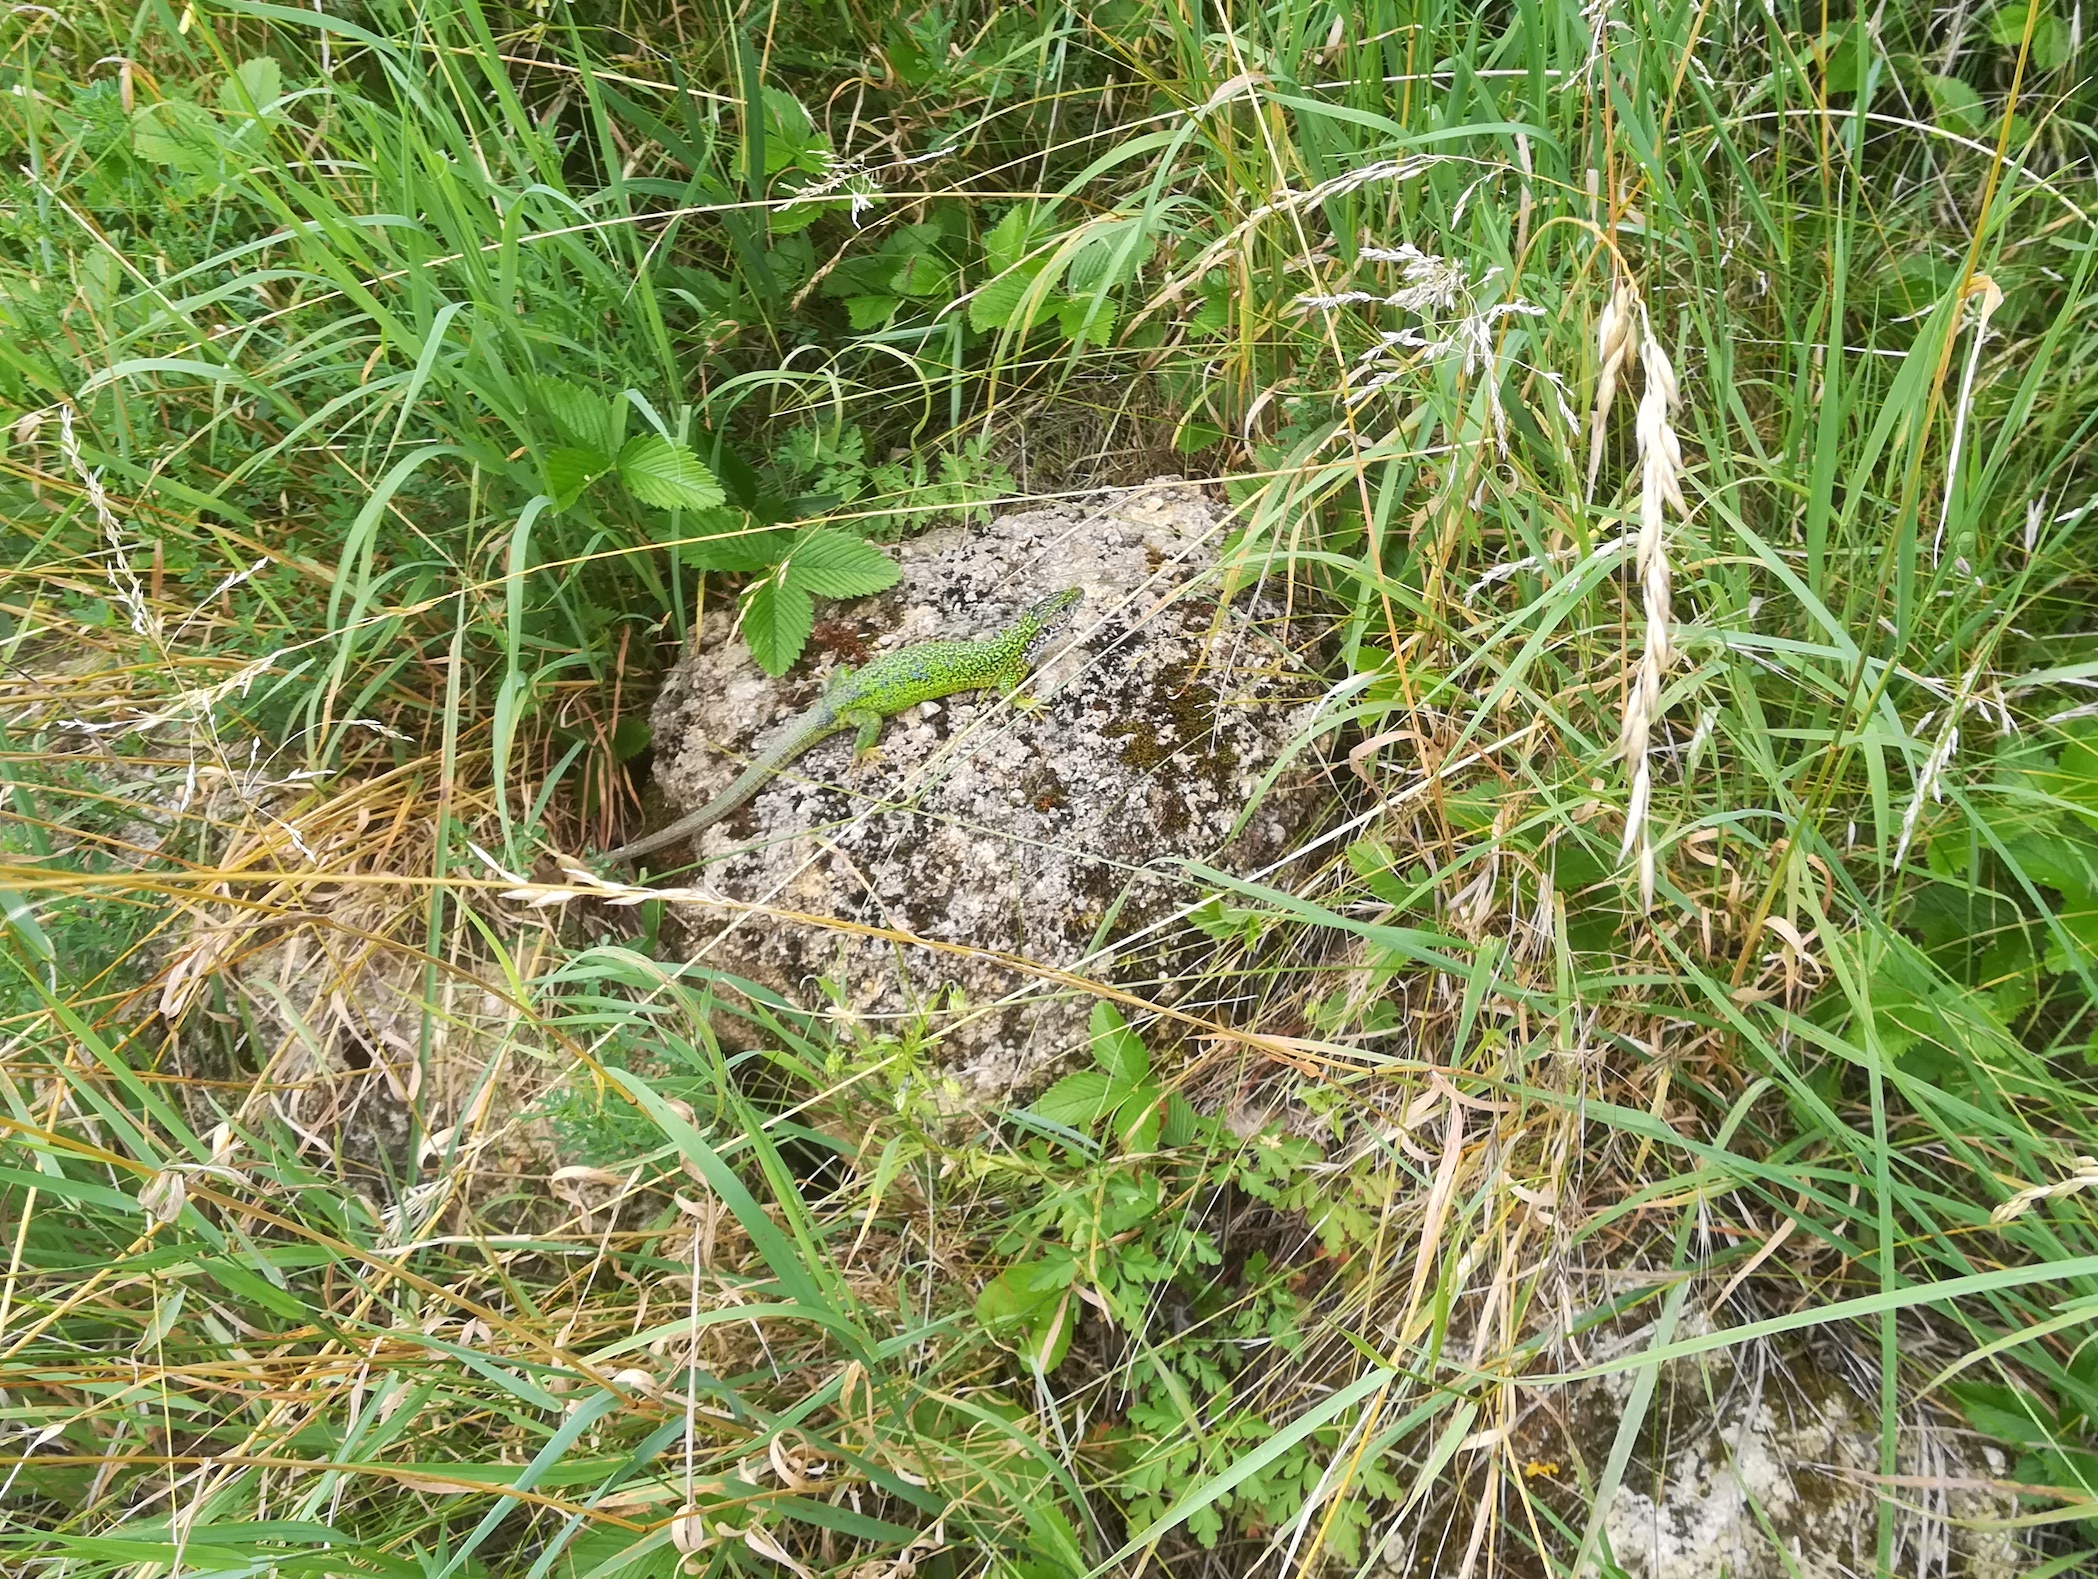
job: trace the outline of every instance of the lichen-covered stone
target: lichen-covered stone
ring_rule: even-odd
[[[829,667],[908,642],[992,633],[1029,601],[1067,584],[1087,592],[1065,640],[1028,686],[1041,705],[1029,712],[990,693],[964,694],[902,713],[884,727],[879,761],[855,766],[849,734],[820,743],[740,810],[697,838],[703,883],[730,897],[1110,978],[1129,968],[1109,948],[1201,897],[1177,867],[1190,856],[1250,873],[1287,858],[1317,797],[1302,769],[1284,777],[1237,829],[1264,776],[1304,729],[1316,687],[1245,597],[1220,614],[1211,571],[1226,529],[1223,512],[1195,488],[1165,483],[1100,504],[1054,506],[1009,516],[982,530],[935,530],[900,547],[901,582],[888,593],[834,609],[803,664],[778,682],[763,676],[717,615],[669,679],[655,708],[656,778],[674,807],[698,806],[731,780],[755,737],[816,699]],[[1006,1091],[1081,1044],[1090,1004],[995,961],[759,916],[720,927],[691,911],[695,955],[815,1007],[822,977],[861,1018],[898,1028],[925,1016],[938,1038],[940,1060],[980,1092]]]
[[[1839,1579],[1874,1572],[1880,1500],[1880,1424],[1876,1399],[1858,1390],[1860,1375],[1833,1343],[1786,1338],[1757,1340],[1665,1362],[1659,1368],[1626,1469],[1600,1525],[1616,1570],[1632,1579]],[[2002,1452],[1926,1405],[1904,1410],[1897,1434],[1893,1572],[1942,1579],[2011,1579],[2030,1563],[2009,1523],[2019,1507]],[[1511,1458],[1523,1468],[1528,1494],[1577,1532],[1589,1521],[1593,1479],[1614,1449],[1640,1373],[1620,1371],[1539,1392],[1514,1431]],[[1661,1343],[1656,1327],[1629,1319],[1554,1349],[1551,1362],[1586,1365],[1637,1355]],[[1434,1539],[1430,1520],[1395,1530],[1376,1579],[1440,1570],[1415,1547],[1417,1532]],[[1739,1323],[1739,1311],[1715,1313],[1691,1304],[1668,1335],[1669,1341],[1691,1340]]]

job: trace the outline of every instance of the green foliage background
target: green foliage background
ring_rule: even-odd
[[[2098,633],[2093,624],[2093,101],[2080,22],[2040,0],[1974,8],[1404,3],[620,6],[154,3],[16,9],[0,22],[0,487],[7,1043],[0,1057],[0,1564],[12,1572],[620,1575],[1241,1573],[1466,1559],[1564,1574],[1610,1554],[1599,1512],[1688,1426],[1650,1408],[1663,1367],[1833,1344],[1863,1377],[1889,1477],[1917,1420],[1958,1421],[2011,1448],[2037,1573],[2087,1562],[2098,1482],[2093,1067],[2098,1061]],[[1174,470],[1213,486],[1235,509],[1216,592],[1285,587],[1288,640],[1329,687],[1295,769],[1332,762],[1330,816],[1283,884],[1188,868],[1172,992],[1096,982],[1090,1055],[1043,1091],[957,1117],[929,1026],[878,1031],[692,965],[658,910],[548,906],[552,849],[598,848],[634,826],[654,678],[713,605],[768,672],[800,662],[828,605],[891,585],[896,544],[927,525]],[[1582,1334],[1651,1324],[1619,1423],[1577,1463],[1527,1454],[1525,1401],[1567,1379]],[[1669,635],[1647,718],[1647,789],[1621,747],[1654,631]],[[1881,1573],[1910,1551],[1890,1489],[1873,1540]],[[376,1139],[348,1093],[387,1087],[404,1118]]]

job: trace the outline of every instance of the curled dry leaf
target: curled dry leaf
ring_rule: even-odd
[[[449,1126],[442,1129],[425,1132],[418,1146],[418,1165],[426,1169],[445,1158],[457,1136],[457,1126]]]
[[[1423,747],[1422,757],[1427,757],[1429,744],[1425,736],[1411,729],[1393,729],[1381,732],[1362,741],[1349,750],[1347,757],[1348,766],[1366,783],[1375,789],[1376,782],[1370,771],[1369,763],[1382,746],[1412,739]]]
[[[749,1549],[770,1559],[803,1579],[814,1579],[808,1570],[762,1527],[754,1523],[742,1532],[743,1541]]]
[[[139,1206],[155,1224],[162,1225],[170,1224],[180,1215],[187,1198],[186,1180],[180,1170],[166,1169],[157,1173],[140,1192]]]
[[[556,1197],[581,1209],[587,1209],[581,1187],[586,1184],[612,1188],[624,1188],[636,1175],[613,1170],[583,1165],[565,1165],[554,1170],[548,1177],[548,1188]]]
[[[219,970],[249,930],[221,924],[205,923],[178,950],[169,967],[162,988],[158,1009],[162,1018],[170,1025],[178,1023],[202,986]]]
[[[714,1546],[720,1537],[708,1529],[703,1513],[695,1505],[687,1504],[672,1520],[669,1527],[671,1544],[681,1555],[692,1556]]]
[[[824,1479],[827,1465],[812,1456],[805,1440],[794,1434],[782,1432],[768,1443],[768,1458],[782,1485],[792,1492],[801,1493],[813,1488]]]

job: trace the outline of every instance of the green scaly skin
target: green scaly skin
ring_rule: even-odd
[[[698,834],[748,801],[769,778],[821,739],[848,729],[857,730],[856,750],[873,749],[885,719],[914,705],[968,691],[993,688],[1013,697],[1045,648],[1064,625],[1083,594],[1080,588],[1066,588],[1029,606],[1011,626],[986,639],[926,641],[877,658],[858,670],[837,670],[819,701],[765,741],[743,773],[714,800],[661,830],[609,853],[607,860],[627,862]]]

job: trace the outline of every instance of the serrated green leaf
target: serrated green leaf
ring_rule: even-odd
[[[743,511],[723,508],[699,512],[684,523],[693,541],[680,541],[677,551],[681,560],[696,570],[738,573],[753,573],[771,568],[788,556],[797,535],[790,530],[765,527]]]
[[[1181,454],[1194,455],[1224,441],[1228,436],[1225,431],[1206,420],[1191,417],[1183,422],[1174,436],[1173,444]]]
[[[788,564],[788,580],[810,593],[835,598],[865,597],[895,584],[901,572],[886,555],[852,534],[830,528],[816,528],[801,535]]]
[[[556,510],[567,510],[592,482],[612,469],[613,460],[598,450],[563,447],[554,450],[546,456],[542,469],[547,492],[554,499]]]
[[[1953,130],[1970,134],[1981,129],[1986,117],[1982,97],[1974,88],[1958,78],[1927,73],[1924,81],[1939,122]]]
[[[1176,1090],[1167,1093],[1160,1138],[1167,1147],[1183,1146],[1192,1142],[1198,1133],[1199,1119],[1192,1105],[1182,1093]]]
[[[1232,294],[1228,286],[1221,282],[1206,282],[1202,288],[1202,305],[1190,321],[1190,327],[1197,332],[1216,332],[1227,328],[1231,319]]]
[[[775,237],[791,236],[809,228],[828,210],[844,206],[846,200],[812,197],[804,200],[796,200],[770,209],[766,220],[768,231]]]
[[[1083,1070],[1064,1076],[1029,1104],[1029,1111],[1044,1120],[1083,1132],[1108,1112],[1125,1092],[1111,1076],[1100,1070]]]
[[[850,324],[855,331],[864,331],[879,327],[886,322],[899,304],[899,298],[891,295],[857,295],[844,298]]]
[[[569,381],[555,378],[543,378],[536,381],[536,388],[565,438],[577,449],[597,450],[611,456],[619,451],[618,415],[613,402],[594,391]]]
[[[1057,310],[1058,326],[1065,339],[1075,344],[1106,344],[1112,334],[1117,315],[1117,307],[1114,301],[1086,296],[1066,299]]]
[[[2011,0],[1992,14],[1988,28],[1990,39],[2004,48],[2014,50],[2020,47],[2026,33],[2029,4],[2037,7],[2038,15],[2033,19],[2031,29],[2030,63],[2041,71],[2054,69],[2065,63],[2072,51],[2069,29],[2043,0]]]
[[[1147,1153],[1156,1150],[1164,1116],[1161,1091],[1154,1083],[1146,1081],[1128,1092],[1117,1105],[1114,1126],[1117,1142],[1125,1152]]]
[[[722,504],[725,496],[714,476],[691,450],[650,432],[630,439],[619,451],[618,466],[622,481],[640,501],[663,508],[706,508]]]
[[[1015,1264],[987,1283],[974,1306],[979,1324],[995,1338],[1018,1347],[1029,1363],[1045,1371],[1053,1370],[1066,1354],[1075,1322],[1075,1303],[1071,1291],[1077,1267],[1067,1252],[1054,1252],[1037,1260]]]
[[[1109,1002],[1100,999],[1093,1006],[1090,1025],[1091,1050],[1096,1063],[1122,1085],[1129,1086],[1144,1079],[1150,1071],[1150,1059],[1142,1041],[1126,1024],[1118,1010]]]
[[[907,296],[927,296],[947,293],[951,279],[951,272],[937,257],[925,252],[914,252],[905,256],[900,265],[886,283],[890,291]]]
[[[1955,1383],[1946,1388],[1970,1424],[1980,1433],[2020,1446],[2044,1446],[2054,1439],[2049,1417],[2052,1412],[2039,1398],[2019,1390],[1991,1384]]]
[[[743,631],[753,657],[765,672],[775,677],[785,673],[799,657],[813,628],[813,605],[807,590],[774,576],[763,582],[746,596],[743,612]]]
[[[975,1305],[980,1321],[994,1327],[1042,1310],[1073,1282],[1077,1268],[1066,1250],[1010,1266],[986,1284]]]
[[[796,97],[782,89],[766,85],[762,90],[766,127],[765,159],[767,174],[775,174],[793,165],[812,170],[820,168],[820,163],[812,161],[811,156],[829,147],[828,140],[817,132],[810,114]]]
[[[2003,47],[2017,48],[2026,29],[2030,5],[2028,0],[2011,0],[2000,6],[1990,16],[1987,31],[1991,41]],[[2044,22],[2046,13],[2043,5],[2039,21]]]
[[[1040,303],[1030,312],[1026,305],[1028,294],[1044,265],[1034,261],[1001,274],[981,287],[969,300],[970,325],[979,332],[1031,327],[1032,317],[1044,309]]]
[[[217,121],[208,110],[183,100],[167,100],[140,107],[131,118],[132,144],[138,155],[150,162],[195,173],[206,173],[216,168],[220,146]]]
[[[1076,1299],[1068,1290],[1044,1319],[1036,1322],[1021,1355],[1030,1367],[1046,1376],[1060,1365],[1068,1352],[1076,1326]]]
[[[1090,292],[1105,281],[1113,288],[1130,280],[1156,249],[1155,238],[1145,232],[1145,220],[1140,215],[1096,229],[1071,260],[1066,278],[1067,285],[1073,292]]]
[[[259,113],[275,103],[282,91],[282,71],[277,61],[268,57],[256,57],[243,62],[221,83],[218,95],[220,108],[227,114]]]
[[[1025,256],[1032,242],[1032,204],[1021,203],[1009,208],[996,224],[983,236],[986,260],[993,271],[1002,273],[1015,267]]]

